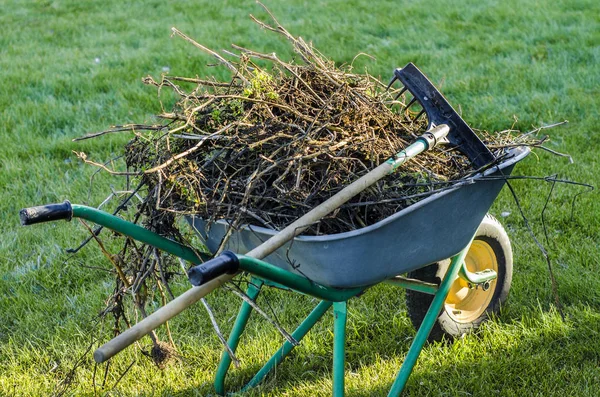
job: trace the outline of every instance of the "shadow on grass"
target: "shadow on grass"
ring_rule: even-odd
[[[586,307],[570,307],[569,319],[564,324],[556,312],[530,312],[523,320],[510,323],[490,323],[480,332],[452,342],[434,343],[426,345],[409,380],[403,396],[423,396],[496,395],[500,396],[557,395],[596,396],[600,387],[600,345],[597,341],[600,330],[600,314]],[[386,396],[412,340],[403,338],[400,344],[390,345],[388,338],[376,332],[362,338],[349,339],[347,346],[351,351],[354,342],[372,351],[349,353],[346,364],[346,396]],[[300,346],[258,387],[240,395],[331,395],[331,340],[322,340],[320,347],[312,342],[307,346]],[[237,391],[260,369],[261,364],[256,363],[232,371],[226,383],[228,391]],[[185,396],[192,395],[215,395],[212,385],[191,385],[188,389],[176,391],[163,390],[163,395]],[[390,328],[388,335],[414,335],[402,327]],[[370,343],[364,340],[371,337]]]

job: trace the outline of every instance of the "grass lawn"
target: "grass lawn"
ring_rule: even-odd
[[[129,348],[106,365],[94,366],[89,346],[110,335],[111,323],[97,324],[97,316],[113,286],[110,265],[93,243],[73,257],[63,251],[79,244],[88,232],[76,222],[19,227],[19,208],[65,200],[97,207],[122,182],[79,162],[72,151],[84,151],[94,160],[103,161],[118,155],[129,136],[125,134],[74,143],[70,139],[117,124],[152,121],[152,115],[161,111],[154,90],[141,84],[141,77],[167,72],[181,76],[207,76],[225,71],[206,66],[214,61],[179,39],[169,37],[172,25],[213,49],[227,48],[232,43],[285,56],[290,54],[282,40],[261,30],[247,18],[250,13],[266,19],[266,13],[252,1],[145,1],[87,0],[26,1],[2,0],[0,7],[0,140],[0,375],[0,396],[33,396],[64,392],[68,395],[183,395],[212,395],[212,378],[222,349],[200,304],[173,320],[171,329],[182,357],[161,371],[135,348]],[[550,148],[573,155],[574,163],[539,151],[516,169],[517,175],[551,175],[599,186],[600,126],[600,3],[596,0],[453,1],[445,0],[418,0],[413,2],[324,0],[319,2],[295,1],[266,3],[289,31],[313,42],[318,49],[338,63],[350,63],[360,51],[377,58],[358,57],[353,66],[388,80],[394,68],[414,61],[441,89],[473,128],[503,130],[513,126],[524,131],[568,119],[569,125],[545,131],[551,135]],[[407,385],[406,395],[595,396],[600,388],[600,360],[599,199],[596,191],[579,196],[573,209],[572,197],[585,189],[557,184],[544,215],[549,239],[544,239],[541,217],[551,185],[543,182],[514,181],[514,187],[533,230],[550,254],[567,320],[563,322],[554,305],[546,262],[529,234],[509,191],[505,189],[492,208],[492,214],[511,213],[501,219],[511,237],[516,262],[510,299],[498,317],[487,323],[480,332],[451,343],[427,344]],[[406,314],[403,291],[379,285],[349,304],[346,394],[359,396],[386,395],[415,333]],[[266,382],[246,395],[318,396],[331,394],[332,324],[331,314],[310,333],[299,348]],[[238,388],[283,340],[273,328],[253,317],[239,353],[243,368],[232,370],[229,383]],[[261,301],[277,308],[280,321],[290,329],[310,308],[314,300],[269,291]],[[239,300],[220,290],[208,298],[224,330],[229,332]],[[175,289],[185,291],[185,279]],[[70,370],[82,359],[76,372]]]

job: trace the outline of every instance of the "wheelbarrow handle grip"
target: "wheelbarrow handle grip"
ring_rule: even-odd
[[[50,204],[22,209],[19,214],[20,216],[21,226],[30,225],[38,223],[60,220],[65,220],[70,221],[73,215],[72,205],[69,201],[62,202],[64,203]]]
[[[188,278],[193,286],[199,286],[220,276],[227,273],[232,274],[236,273],[239,268],[239,260],[236,254],[230,251],[223,251],[220,255],[201,264],[193,267],[188,272]]]

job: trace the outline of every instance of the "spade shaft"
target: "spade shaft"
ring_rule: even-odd
[[[434,147],[446,137],[450,131],[448,125],[439,125],[421,136],[411,145],[340,191],[335,195],[316,207],[269,239],[246,254],[246,256],[262,259],[269,255],[312,225],[384,177],[392,173],[402,164],[419,154]],[[101,363],[109,359],[159,326],[165,323],[235,276],[231,274],[224,274],[202,285],[191,288],[158,310],[97,349],[94,353],[95,362]]]

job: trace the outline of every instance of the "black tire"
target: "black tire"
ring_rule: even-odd
[[[491,282],[490,288],[485,292],[481,287],[474,289],[469,289],[463,279],[457,279],[454,283],[429,337],[429,341],[441,340],[445,335],[454,338],[459,337],[476,329],[488,318],[490,314],[498,312],[502,303],[506,300],[511,286],[513,267],[512,249],[509,238],[503,227],[495,218],[487,214],[478,229],[475,237],[465,259],[469,271],[480,271],[486,268],[496,268],[497,278]],[[419,328],[433,299],[432,295],[406,290],[406,299],[408,314],[415,329]],[[435,283],[439,285],[448,267],[450,260],[445,260],[416,270],[408,274],[409,278]]]

